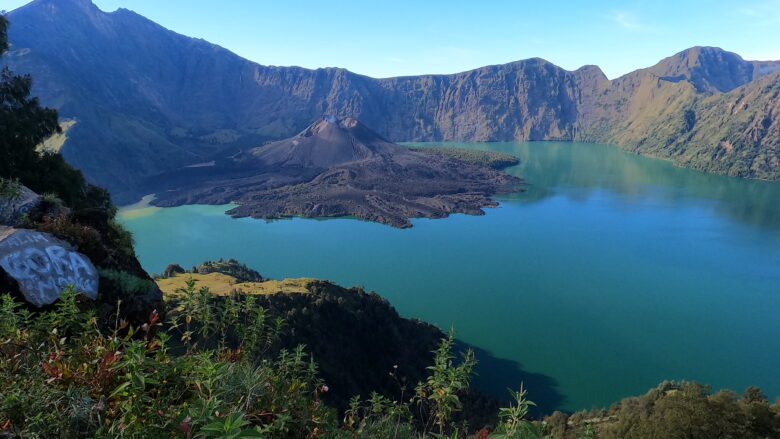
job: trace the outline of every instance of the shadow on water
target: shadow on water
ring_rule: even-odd
[[[515,361],[496,357],[491,352],[456,339],[456,351],[463,351],[472,348],[478,361],[475,371],[476,375],[473,379],[474,386],[487,394],[502,401],[510,401],[511,397],[508,389],[518,390],[521,383],[528,392],[527,398],[537,405],[532,412],[533,416],[546,415],[561,409],[566,398],[559,390],[557,381],[553,378],[543,374],[523,370],[522,365]]]

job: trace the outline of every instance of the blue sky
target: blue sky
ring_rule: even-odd
[[[731,0],[624,1],[606,0],[575,1],[475,0],[396,0],[392,1],[352,0],[309,1],[302,0],[94,0],[102,10],[112,11],[120,7],[131,9],[177,32],[211,41],[261,64],[276,65],[296,65],[310,68],[335,66],[376,77],[455,72],[532,57],[541,57],[570,70],[586,64],[598,64],[610,78],[654,63],[685,48],[697,45],[718,46],[738,53],[747,59],[780,59],[780,0]],[[27,2],[23,0],[0,0],[0,9],[11,10]]]

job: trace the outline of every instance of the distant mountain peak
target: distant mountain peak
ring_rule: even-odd
[[[399,227],[411,227],[410,217],[440,218],[452,213],[483,214],[482,208],[497,206],[489,197],[494,194],[516,192],[521,181],[486,164],[473,162],[446,155],[429,154],[386,141],[353,117],[323,116],[298,135],[232,156],[231,160],[215,162],[207,173],[218,179],[200,178],[180,180],[181,174],[171,174],[167,187],[173,190],[157,191],[161,205],[169,206],[195,202],[223,203],[212,197],[234,200],[240,206],[227,213],[234,216],[251,216],[259,218],[278,218],[300,215],[308,217],[354,216]]]
[[[308,129],[304,131],[304,132],[321,127],[323,124],[327,124],[334,125],[342,129],[349,129],[357,127],[361,123],[356,119],[351,117],[339,118],[335,116],[329,115],[325,115],[321,119],[316,121],[312,123]]]
[[[345,118],[340,121],[340,125],[345,128],[353,128],[357,126],[360,122],[356,119],[350,117],[346,117],[348,118]]]
[[[573,72],[579,77],[585,77],[600,81],[607,81],[608,79],[606,75],[600,67],[596,65],[584,65]]]
[[[730,52],[718,47],[710,46],[695,46],[677,53],[669,58],[676,59],[687,62],[688,66],[693,67],[707,63],[727,61],[739,62],[744,61],[742,57],[736,53]]]
[[[85,19],[92,22],[104,20],[108,14],[103,11],[90,0],[35,0],[27,4],[12,11],[11,16],[22,14],[38,16],[50,22],[55,22],[60,21],[78,23]]]
[[[57,0],[55,1],[62,2],[69,2],[72,4],[74,4],[82,7],[86,7],[90,8],[97,7],[91,0]]]
[[[685,80],[693,84],[698,92],[707,93],[727,92],[754,80],[753,63],[744,60],[737,54],[717,47],[705,46],[696,46],[684,50],[662,60],[654,66],[637,72],[651,73],[663,80],[674,82]]]
[[[346,136],[359,137],[361,141],[378,141],[387,142],[382,137],[364,125],[360,123],[357,119],[350,117],[339,118],[331,115],[326,115],[312,123],[295,137],[306,137],[317,136],[325,138],[332,138],[335,136]]]
[[[67,7],[76,7],[86,11],[100,10],[91,0],[35,0],[26,6],[39,6],[37,5],[53,6],[58,8]]]
[[[268,165],[283,166],[309,166],[321,168],[327,168],[337,165],[364,159],[380,154],[386,154],[406,149],[387,141],[354,118],[350,117],[340,118],[328,115],[314,122],[304,130],[295,136],[275,142],[262,147],[253,149],[250,153]]]

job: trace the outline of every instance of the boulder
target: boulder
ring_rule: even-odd
[[[18,185],[18,193],[13,196],[0,196],[0,225],[18,225],[23,215],[27,213],[38,204],[41,198],[40,196],[25,186]]]
[[[163,278],[167,278],[175,276],[177,274],[182,274],[186,272],[184,268],[177,264],[171,264],[167,266],[162,275]]]
[[[0,226],[0,271],[5,279],[0,284],[16,284],[19,291],[26,301],[37,307],[42,307],[56,301],[63,290],[72,285],[79,292],[92,299],[96,299],[98,293],[99,273],[88,257],[76,251],[72,245],[47,233],[31,230]]]

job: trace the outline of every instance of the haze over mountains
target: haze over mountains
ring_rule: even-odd
[[[596,65],[568,71],[537,58],[454,74],[375,79],[334,68],[312,70],[295,67],[261,66],[212,44],[174,33],[128,10],[104,13],[88,0],[37,0],[9,14],[11,51],[4,60],[16,72],[34,74],[37,93],[45,104],[59,109],[62,119],[75,119],[61,153],[95,182],[107,186],[121,203],[137,197],[136,186],[150,176],[208,161],[294,135],[325,114],[356,118],[389,141],[487,141],[576,140],[613,143],[629,151],[670,159],[683,166],[744,177],[780,180],[780,61],[746,61],[737,55],[711,46],[688,49],[656,64],[610,81]]]

